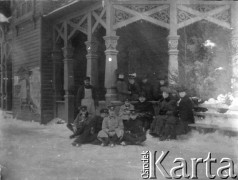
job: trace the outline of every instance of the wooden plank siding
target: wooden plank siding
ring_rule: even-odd
[[[40,67],[40,31],[41,33],[40,26],[40,18],[36,19],[35,26],[33,21],[29,20],[28,20],[23,23],[18,25],[18,29],[14,32],[13,37],[14,44],[12,54],[12,64],[13,76],[17,76],[17,74],[18,70],[22,67],[24,67],[30,70],[31,69],[36,67]],[[15,94],[14,92],[13,98],[13,115],[19,119],[32,121],[32,120],[40,122],[42,117],[38,114],[33,113],[29,108],[21,108],[20,99],[20,98],[15,96]],[[14,91],[15,93],[14,89],[14,85],[13,87],[13,93]]]
[[[54,118],[53,85],[53,63],[51,58],[52,44],[52,34],[51,23],[44,20],[41,15],[47,10],[52,9],[50,1],[39,1],[35,1],[35,6],[32,10],[32,14],[34,15],[34,20],[30,14],[22,21],[18,21],[15,14],[13,17],[13,23],[14,33],[13,38],[14,44],[12,53],[13,63],[12,68],[13,76],[17,76],[18,70],[22,67],[29,69],[40,67],[41,81],[41,104],[40,115],[35,114],[26,108],[21,108],[20,98],[15,95],[13,97],[13,115],[18,118],[24,120],[31,120],[38,121],[44,124],[48,122]],[[12,92],[15,92],[14,88]]]
[[[45,124],[54,118],[54,100],[53,79],[53,63],[51,54],[53,49],[52,44],[52,28],[51,23],[43,19],[42,18],[41,37],[41,82],[42,80],[41,89],[41,112],[42,116],[41,123]]]

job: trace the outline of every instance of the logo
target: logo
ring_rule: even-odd
[[[186,159],[179,157],[180,158],[175,158],[173,162],[171,162],[174,166],[170,169],[166,169],[163,165],[163,163],[166,158],[169,154],[169,151],[164,152],[163,150],[160,155],[157,159],[157,152],[156,150],[153,154],[151,151],[144,151],[141,153],[142,157],[143,167],[142,171],[141,176],[144,179],[157,179],[157,172],[167,179],[179,179],[183,178],[192,179],[198,179],[198,174],[197,176],[198,168],[198,164],[203,164],[205,167],[205,172],[204,172],[207,178],[211,179],[215,179],[217,177],[224,179],[231,178],[235,179],[237,176],[234,172],[234,162],[229,158],[222,158],[219,162],[221,166],[216,170],[216,174],[215,174],[211,172],[212,167],[212,163],[213,164],[218,162],[216,158],[212,158],[210,151],[205,159],[201,158],[191,158],[190,160],[191,166],[190,175],[188,172],[188,162]]]

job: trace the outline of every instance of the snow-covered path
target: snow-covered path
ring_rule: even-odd
[[[174,167],[173,160],[177,157],[182,157],[188,161],[188,172],[191,172],[191,162],[190,158],[207,158],[208,152],[212,152],[212,157],[217,158],[218,162],[223,157],[229,157],[237,164],[238,150],[238,138],[234,138],[224,137],[216,133],[213,134],[201,135],[196,132],[192,132],[189,136],[183,137],[176,141],[159,142],[158,140],[149,136],[144,146],[117,146],[113,148],[107,147],[102,147],[94,145],[84,145],[78,148],[71,146],[71,140],[68,138],[71,133],[66,129],[65,125],[51,125],[45,126],[35,122],[28,122],[7,118],[0,116],[0,162],[4,179],[11,180],[84,180],[137,180],[141,179],[141,172],[142,168],[141,155],[142,151],[150,150],[151,151],[158,151],[158,157],[162,151],[170,151],[169,155],[164,161],[165,167]],[[205,179],[205,163],[198,167],[198,175],[199,179]],[[213,165],[213,172],[222,165],[220,163]],[[156,179],[163,179],[158,171]],[[236,172],[238,174],[238,168],[235,164]]]

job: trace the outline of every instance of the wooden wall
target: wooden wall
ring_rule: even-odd
[[[35,28],[33,24],[33,23],[29,21],[19,25],[18,30],[15,34],[13,42],[13,54],[12,58],[13,66],[13,77],[18,76],[18,72],[20,68],[26,68],[29,70],[33,68],[41,66],[40,65],[40,20],[38,20],[35,24]],[[40,116],[30,112],[29,109],[21,109],[20,98],[15,95],[14,93],[13,98],[13,114],[18,118],[26,120],[34,120],[38,121],[40,120]]]
[[[41,122],[44,124],[48,122],[54,118],[54,101],[53,80],[53,63],[51,54],[52,52],[52,29],[51,22],[47,22],[46,20],[42,19],[42,23],[41,44],[41,78],[42,82],[41,87],[41,115]]]
[[[28,107],[21,107],[21,98],[18,91],[19,86],[16,79],[19,78],[19,72],[23,69],[29,71],[36,68],[40,68],[41,50],[41,20],[40,15],[41,13],[39,8],[41,4],[40,1],[36,1],[36,5],[29,7],[27,5],[27,9],[23,10],[21,4],[24,1],[19,1],[12,7],[16,9],[13,14],[12,24],[10,26],[12,33],[13,38],[12,45],[12,64],[13,78],[15,77],[13,84],[13,115],[18,118],[24,120],[29,120],[40,121],[41,117],[39,113],[34,112]],[[34,14],[34,19],[32,18]],[[38,86],[40,87],[40,83]]]

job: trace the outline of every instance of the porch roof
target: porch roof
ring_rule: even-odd
[[[50,19],[52,19],[59,18],[73,12],[81,10],[90,6],[102,0],[73,0],[73,1],[67,4],[55,9],[49,13],[42,16]]]

